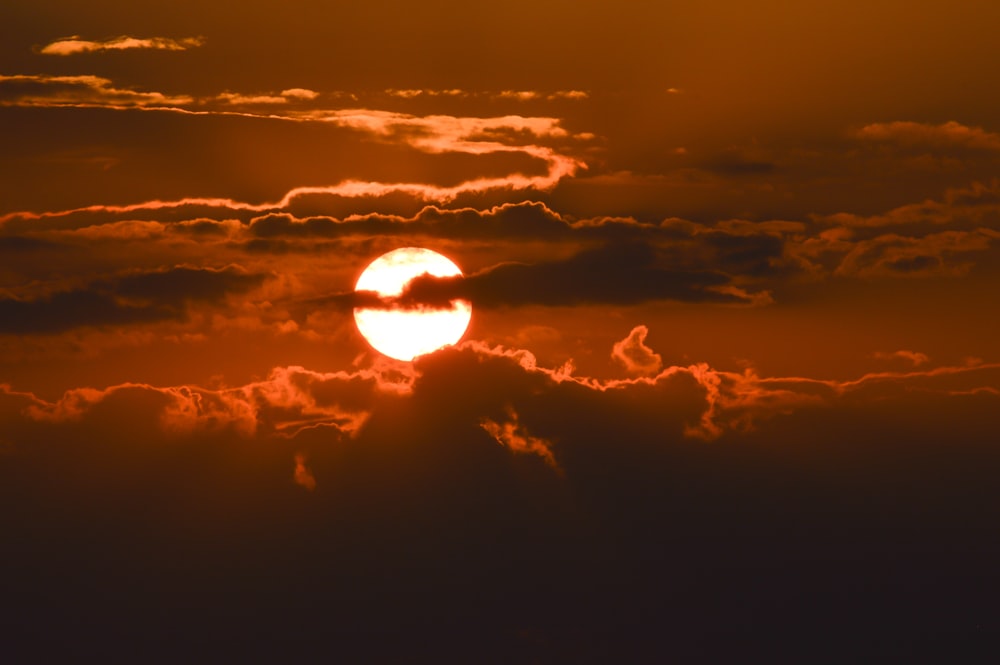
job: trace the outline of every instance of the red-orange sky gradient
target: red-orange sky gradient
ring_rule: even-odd
[[[1000,305],[1000,5],[990,0],[758,2],[361,2],[11,1],[0,9],[0,662],[197,662],[490,663],[995,662],[1000,655]],[[472,302],[472,321],[462,343],[405,363],[380,356],[358,333],[352,311],[373,301],[353,289],[363,268],[384,252],[415,245],[452,258],[465,276],[415,279],[398,299],[410,308]]]

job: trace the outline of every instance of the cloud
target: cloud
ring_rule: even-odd
[[[301,486],[307,490],[312,491],[316,489],[316,479],[306,465],[307,459],[305,455],[297,454],[294,459],[295,465],[293,476],[295,483]]]
[[[41,75],[0,75],[0,106],[67,107],[104,107],[122,109],[153,107],[166,107],[189,104],[194,101],[192,97],[184,95],[167,95],[157,92],[144,92],[114,87],[110,79],[91,75],[65,76]]]
[[[930,359],[926,354],[903,349],[892,352],[875,352],[873,355],[874,358],[882,360],[903,360],[915,367],[928,363]]]
[[[547,98],[550,99],[562,99],[581,100],[589,98],[590,94],[586,91],[578,90],[560,90],[549,94]]]
[[[425,206],[413,216],[404,216],[375,213],[349,216],[341,219],[325,216],[300,218],[288,213],[277,213],[255,217],[250,220],[248,229],[251,236],[261,238],[339,238],[375,234],[395,237],[424,235],[439,238],[493,239],[531,238],[554,240],[568,240],[580,234],[599,237],[599,233],[581,228],[578,234],[571,223],[542,203],[526,201],[519,203],[507,203],[482,210],[466,207],[449,209],[434,205]]]
[[[611,357],[625,367],[628,372],[634,374],[643,374],[647,375],[656,373],[662,368],[662,358],[644,343],[648,334],[648,328],[642,324],[634,328],[626,338],[615,343],[612,350]]]
[[[253,105],[284,104],[288,103],[289,98],[283,95],[251,95],[227,92],[224,92],[217,95],[216,99],[224,103],[234,105]]]
[[[102,389],[77,387],[53,402],[2,385],[3,404],[17,403],[13,410],[0,409],[2,417],[46,423],[80,422],[112,402],[120,405],[142,401],[147,424],[173,436],[228,428],[246,437],[265,433],[289,438],[306,437],[318,427],[329,427],[350,438],[365,437],[372,418],[383,419],[408,402],[418,409],[440,402],[426,417],[457,418],[484,431],[515,452],[532,452],[552,462],[572,453],[573,441],[590,427],[611,428],[626,424],[619,411],[626,408],[633,416],[628,429],[649,434],[668,431],[694,438],[715,438],[727,432],[747,432],[773,418],[819,407],[834,408],[908,398],[913,395],[1000,395],[1000,363],[948,365],[898,372],[872,372],[851,380],[828,380],[803,377],[762,377],[750,368],[741,373],[716,370],[705,364],[666,367],[651,375],[618,380],[576,375],[564,368],[541,367],[531,352],[471,341],[424,356],[413,363],[384,362],[351,371],[319,372],[298,366],[275,367],[266,379],[231,388],[210,389],[194,386],[157,387],[146,384],[125,383]],[[925,365],[924,355],[903,351],[889,355]],[[575,415],[572,423],[563,418],[568,412]],[[639,338],[640,325],[628,339]],[[465,391],[452,391],[455,385],[465,385]],[[554,449],[552,440],[564,442]]]
[[[541,365],[528,352],[477,343],[425,356],[413,365],[414,377],[406,393],[380,391],[377,378],[285,367],[263,380],[273,388],[170,389],[134,384],[93,392],[79,391],[51,401],[0,385],[0,430],[7,445],[0,460],[8,566],[20,572],[5,583],[6,598],[19,602],[12,626],[28,631],[36,618],[75,626],[81,615],[148,639],[150,613],[161,612],[170,629],[208,624],[197,637],[247,633],[244,611],[220,625],[217,604],[233,596],[270,629],[317,636],[304,654],[335,635],[339,652],[374,653],[367,627],[418,639],[431,627],[474,636],[453,660],[481,651],[483,636],[520,654],[527,630],[560,655],[598,648],[620,636],[628,646],[667,619],[678,629],[671,650],[694,630],[690,654],[704,654],[706,616],[758,635],[759,624],[747,618],[746,604],[767,609],[766,625],[780,636],[794,625],[809,649],[833,620],[848,617],[884,636],[886,611],[902,611],[901,640],[925,618],[910,619],[912,576],[933,580],[919,594],[944,601],[926,621],[964,635],[971,619],[993,616],[996,586],[981,587],[996,565],[991,546],[995,527],[996,412],[1000,404],[1000,365],[871,374],[849,382],[722,372],[707,366],[667,367],[655,376],[615,379],[572,375]],[[310,426],[272,427],[259,415],[271,408],[291,422],[313,403],[330,407],[330,420]],[[369,408],[365,421],[353,434],[340,431],[332,405]],[[802,579],[829,601],[803,620]],[[184,430],[162,416],[174,403],[197,425]],[[94,603],[91,591],[97,573],[103,595],[129,603]],[[462,613],[471,586],[481,602]],[[196,639],[178,629],[184,652]],[[282,639],[273,653],[287,655],[288,641]],[[641,661],[651,640],[634,651]],[[709,410],[712,433],[701,427]],[[41,415],[61,402],[63,412]]]
[[[935,274],[963,275],[971,268],[972,260],[967,255],[974,252],[985,252],[991,248],[995,239],[994,234],[987,232],[944,231],[919,237],[912,237],[895,234],[884,234],[868,240],[860,240],[853,243],[835,270],[835,275],[872,276],[923,276]]]
[[[285,104],[292,102],[312,101],[320,95],[316,91],[300,88],[283,89],[279,94],[248,94],[225,92],[219,94],[213,99],[229,105],[262,105]]]
[[[975,183],[971,187],[948,190],[942,200],[930,200],[898,207],[881,214],[867,216],[845,213],[815,217],[820,226],[808,235],[800,234],[786,242],[787,255],[815,274],[826,272],[837,276],[894,277],[967,274],[974,266],[990,263],[1000,234],[993,227],[1000,218],[1000,185]]]
[[[449,308],[454,300],[470,300],[476,307],[495,308],[539,305],[554,307],[588,304],[634,305],[639,303],[668,300],[683,302],[754,305],[768,304],[771,300],[767,292],[751,293],[733,285],[731,277],[721,272],[704,268],[672,267],[655,246],[640,242],[605,244],[583,250],[565,259],[527,263],[514,262],[500,263],[470,275],[450,277],[419,276],[410,281],[399,296],[384,298],[372,292],[344,292],[312,299],[309,304],[325,303],[344,309],[359,307],[386,308]]]
[[[529,101],[544,100],[548,101],[559,100],[583,100],[589,98],[589,92],[578,90],[559,90],[551,92],[536,91],[530,90],[504,90],[494,95],[494,99],[507,99],[519,101]]]
[[[440,97],[457,99],[478,96],[477,93],[471,92],[456,88],[450,89],[411,88],[407,89],[387,89],[383,92],[388,96],[403,99],[413,99],[423,97]]]
[[[499,421],[484,417],[480,422],[481,427],[502,445],[515,452],[538,455],[551,467],[559,469],[551,449],[552,443],[531,435],[519,424],[517,414],[511,409],[507,409],[506,418]]]
[[[450,244],[463,240],[508,243],[511,260],[518,260],[518,243],[524,241],[541,242],[553,248],[548,254],[565,255],[604,246],[604,251],[630,244],[654,247],[660,264],[673,266],[678,271],[703,271],[724,273],[741,280],[739,286],[754,291],[746,282],[760,282],[792,274],[801,270],[798,260],[785,254],[786,238],[803,235],[805,224],[775,221],[755,223],[727,220],[711,226],[673,219],[661,224],[643,224],[628,218],[573,219],[564,217],[541,203],[524,202],[516,204],[506,204],[483,210],[469,208],[451,209],[429,206],[409,217],[379,214],[355,215],[340,219],[320,215],[303,219],[284,213],[265,215],[251,219],[248,230],[250,236],[263,239],[311,239],[308,243],[287,243],[276,245],[285,250],[301,247],[303,251],[316,245],[312,240],[321,238],[349,240],[376,234],[410,243],[415,239],[435,238]],[[718,287],[739,299],[751,300],[755,297],[746,292],[738,293],[727,287]],[[613,272],[632,270],[626,266]]]
[[[705,171],[723,176],[738,177],[771,174],[780,169],[769,155],[758,148],[750,149],[744,149],[730,148],[704,163],[702,167]]]
[[[411,89],[386,89],[384,94],[403,99],[414,99],[423,97],[466,98],[483,98],[491,100],[510,100],[526,102],[531,101],[582,100],[591,97],[588,92],[580,90],[560,90],[550,91],[528,90],[478,91],[470,91],[458,89],[409,88]]]
[[[90,52],[131,50],[135,49],[154,50],[183,51],[203,45],[205,40],[201,37],[192,37],[176,39],[162,37],[142,38],[123,36],[101,41],[84,40],[77,36],[59,39],[41,48],[39,52],[43,54],[64,56]]]
[[[919,231],[923,227],[947,225],[953,228],[974,229],[979,226],[991,226],[1000,216],[1000,180],[994,180],[989,183],[976,182],[967,187],[948,189],[940,200],[930,199],[893,208],[884,213],[872,215],[862,215],[843,213],[813,217],[819,223],[830,226],[858,227],[911,226]]]
[[[297,366],[274,368],[266,380],[253,383],[225,393],[239,396],[253,404],[255,416],[259,422],[270,430],[292,436],[303,429],[333,426],[342,433],[355,434],[367,419],[377,396],[404,396],[410,393],[414,377],[406,366],[389,365],[350,372],[320,373]]]
[[[731,285],[731,278],[723,273],[711,270],[674,268],[661,259],[655,247],[641,242],[607,244],[580,252],[566,259],[528,263],[504,263],[464,277],[440,278],[425,276],[412,280],[398,299],[403,306],[417,303],[442,306],[454,299],[466,299],[481,307],[497,307],[533,304],[551,306],[600,303],[624,305],[661,300],[675,300],[684,302],[753,303],[753,296],[723,288]]]
[[[203,269],[178,266],[170,269],[127,273],[90,282],[85,287],[68,290],[56,290],[46,294],[23,297],[8,297],[0,299],[0,334],[49,334],[87,326],[101,327],[145,323],[184,318],[187,313],[186,304],[194,302],[218,303],[230,294],[244,293],[261,285],[268,275],[260,273],[249,273],[236,266],[219,269]]]
[[[320,428],[330,436],[355,437],[377,403],[410,395],[414,378],[408,367],[386,365],[357,370],[323,373],[296,366],[274,368],[265,379],[233,388],[211,389],[189,385],[162,387],[136,383],[119,384],[102,389],[77,388],[67,391],[57,400],[47,401],[28,393],[19,393],[5,387],[6,394],[15,396],[24,404],[19,413],[33,421],[43,423],[84,422],[95,414],[132,403],[142,403],[141,415],[148,430],[171,436],[192,436],[199,433],[226,431],[246,437],[269,435],[290,439],[304,431]]]
[[[471,176],[451,184],[420,182],[347,179],[328,185],[294,186],[276,200],[254,203],[223,197],[187,197],[171,200],[154,199],[126,205],[94,205],[39,213],[27,211],[13,212],[0,216],[0,225],[12,219],[38,219],[99,214],[124,215],[141,212],[200,208],[255,212],[290,210],[297,202],[327,199],[372,199],[402,195],[416,201],[453,202],[457,197],[501,191],[549,190],[586,167],[585,162],[550,144],[572,139],[556,118],[512,115],[498,117],[420,116],[364,109],[299,111],[287,115],[257,114],[240,111],[193,110],[163,106],[167,104],[190,104],[194,100],[184,97],[169,98],[159,93],[142,93],[112,89],[109,80],[96,77],[21,77],[0,77],[0,104],[38,106],[106,106],[116,108],[155,107],[156,112],[173,112],[195,117],[201,116],[230,115],[252,117],[275,122],[315,123],[345,129],[375,138],[386,143],[404,146],[428,155],[518,156],[537,163],[538,170],[519,167],[507,173]],[[264,103],[281,107],[289,97],[227,95],[238,103]]]
[[[319,93],[310,89],[298,88],[290,88],[281,91],[279,94],[286,99],[305,100],[312,100],[318,97]]]
[[[954,121],[950,121],[937,125],[908,121],[893,121],[895,122],[869,124],[853,132],[856,138],[867,141],[890,144],[905,148],[941,150],[952,150],[959,149],[991,152],[1000,151],[1000,134],[987,131],[979,127],[970,127]]]

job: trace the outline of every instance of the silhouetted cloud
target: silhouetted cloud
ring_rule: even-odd
[[[104,106],[116,108],[156,107],[189,104],[194,98],[184,95],[168,95],[158,92],[147,92],[115,87],[110,79],[91,75],[59,76],[53,75],[0,75],[0,106],[73,107]]]
[[[185,304],[189,302],[218,302],[228,294],[245,292],[260,285],[267,275],[250,273],[236,267],[213,270],[180,266],[171,269],[127,274],[91,282],[84,288],[57,291],[36,297],[0,299],[0,334],[56,333],[84,326],[111,326],[179,319],[186,316]]]
[[[355,635],[375,620],[380,634],[417,636],[440,625],[506,646],[527,627],[564,649],[601,643],[565,627],[596,621],[628,639],[615,653],[648,653],[650,630],[668,616],[703,650],[706,615],[749,629],[774,622],[813,634],[830,619],[887,630],[883,614],[911,606],[895,589],[872,595],[901,564],[900,584],[907,589],[912,575],[946,581],[920,590],[979,615],[994,603],[989,542],[996,496],[994,426],[1000,392],[985,390],[1000,378],[998,365],[877,374],[842,382],[719,372],[706,366],[668,367],[652,378],[602,379],[548,369],[523,350],[468,344],[420,358],[408,380],[375,370],[325,374],[301,368],[278,368],[264,381],[229,389],[132,385],[70,391],[54,402],[0,385],[0,429],[6,446],[0,460],[2,496],[19,509],[3,514],[5,533],[15,545],[4,550],[4,562],[20,571],[4,587],[21,610],[9,620],[20,630],[30,630],[36,616],[62,621],[38,590],[65,595],[59,609],[114,623],[126,639],[149,634],[148,613],[168,608],[165,627],[186,626],[170,644],[181,652],[201,639],[200,623],[239,588],[255,617],[275,630],[336,635],[340,652],[397,655]],[[803,623],[796,603],[803,579],[835,600],[828,611]],[[88,596],[91,570],[102,570],[101,594],[129,599],[126,611]],[[765,619],[746,616],[739,601],[773,599],[780,597]],[[248,652],[286,654],[289,644],[252,640]],[[211,630],[245,631],[245,618],[215,617]],[[926,620],[905,615],[892,628],[907,634]],[[964,630],[950,611],[934,625]],[[469,584],[480,602],[466,613]],[[364,413],[356,427],[343,414]],[[747,575],[764,590],[746,588]]]
[[[854,135],[861,140],[891,144],[907,148],[950,150],[961,149],[993,152],[1000,151],[1000,134],[987,131],[979,127],[970,127],[954,121],[950,121],[937,125],[908,121],[893,121],[893,122],[869,124],[857,130]]]
[[[415,303],[438,305],[460,298],[469,300],[478,306],[495,307],[535,304],[557,306],[590,303],[632,304],[660,300],[751,304],[753,295],[723,288],[731,286],[731,278],[719,271],[674,269],[658,258],[656,247],[641,243],[612,244],[583,251],[567,259],[530,264],[520,263],[501,264],[465,277],[446,278],[420,277],[411,281],[399,300],[404,305]]]

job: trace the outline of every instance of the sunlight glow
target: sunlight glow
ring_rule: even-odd
[[[457,343],[465,332],[471,319],[472,304],[464,300],[453,300],[451,309],[382,309],[358,308],[353,311],[358,329],[372,347],[385,355],[399,360],[410,361],[416,356],[432,352],[444,346]],[[400,295],[408,282],[423,274],[441,277],[461,275],[461,271],[454,262],[440,254],[424,248],[408,247],[394,250],[376,259],[364,270],[355,287],[355,291],[373,291],[383,296]]]

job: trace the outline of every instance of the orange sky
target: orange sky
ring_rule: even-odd
[[[995,559],[1000,392],[1000,104],[999,5],[985,0],[830,2],[428,2],[13,2],[0,8],[0,526],[12,536],[0,563],[26,573],[6,589],[19,647],[54,629],[53,657],[76,639],[113,659],[133,645],[150,662],[149,639],[180,632],[179,654],[206,644],[230,654],[291,654],[339,660],[372,648],[373,662],[397,662],[401,653],[372,635],[422,636],[432,661],[485,662],[456,632],[502,661],[643,662],[728,662],[720,634],[752,651],[796,626],[787,654],[799,661],[837,625],[844,654],[868,642],[881,615],[887,636],[921,635],[913,654],[963,643],[972,655],[997,639],[1000,622],[981,576]],[[464,343],[405,364],[385,359],[365,343],[351,317],[357,276],[379,254],[404,246],[426,246],[455,260],[466,277],[412,284],[411,299],[467,298],[474,312]],[[242,625],[276,634],[232,641]],[[90,620],[72,620],[104,586]],[[315,638],[332,624],[341,651]],[[877,662],[914,662],[888,647]],[[666,644],[651,638],[674,625]]]

